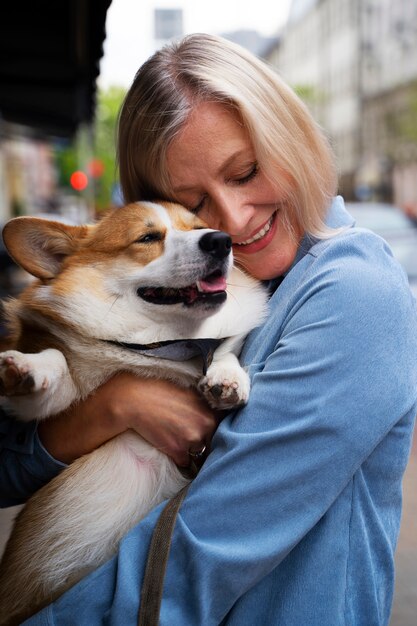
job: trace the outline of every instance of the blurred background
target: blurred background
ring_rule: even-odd
[[[417,296],[417,0],[258,0],[253,3],[229,0],[83,0],[38,1],[30,4],[30,15],[23,16],[24,3],[3,2],[0,23],[0,227],[14,215],[42,215],[77,223],[94,220],[104,210],[122,204],[115,158],[115,132],[120,104],[139,66],[162,44],[191,32],[218,33],[246,47],[272,66],[299,94],[328,135],[337,157],[340,179],[340,191],[359,224],[373,229],[387,239],[408,274],[412,289]],[[417,507],[416,503],[417,453],[414,448],[405,482],[405,512],[397,558],[399,565],[392,626],[417,626]],[[0,241],[0,299],[19,292],[27,277],[12,263]],[[5,329],[0,325],[0,341],[5,338]]]
[[[191,32],[205,31],[222,35],[246,47],[270,64],[300,95],[329,136],[337,156],[340,178],[340,193],[360,211],[355,217],[387,238],[404,265],[417,294],[417,264],[415,259],[417,208],[417,0],[263,0],[243,5],[237,0],[78,0],[38,1],[29,21],[23,20],[21,4],[4,2],[0,24],[0,226],[13,216],[29,214],[51,214],[77,223],[93,219],[105,209],[122,204],[115,158],[115,133],[119,106],[139,66],[153,51],[168,41]],[[20,286],[21,279],[0,246],[0,295]]]
[[[239,1],[162,0],[62,0],[58,3],[38,0],[32,20],[21,20],[21,6],[4,2],[0,30],[0,221],[21,214],[57,211],[81,219],[120,202],[114,154],[114,136],[118,109],[125,93],[140,65],[153,51],[169,40],[195,31],[214,32],[240,43],[268,62],[302,97],[331,139],[338,159],[341,192],[347,200],[392,202],[410,216],[417,218],[417,1],[410,0],[259,0],[252,6],[243,7]]]

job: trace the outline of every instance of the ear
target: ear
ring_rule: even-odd
[[[86,236],[89,230],[87,226],[73,226],[62,223],[34,217],[21,217],[10,220],[3,229],[3,239],[8,252],[15,262],[32,275],[41,279],[49,279],[54,277],[60,270],[63,260],[77,249],[80,241]]]

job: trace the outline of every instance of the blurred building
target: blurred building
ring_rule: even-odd
[[[364,166],[373,162],[382,173],[387,171],[391,174],[390,181],[395,202],[417,214],[417,2],[413,0],[379,0],[365,3],[366,8],[361,17],[361,44],[362,48],[361,77],[363,110],[362,129],[363,144],[362,149]]]
[[[341,192],[348,198],[374,198],[394,201],[402,205],[417,206],[417,3],[413,0],[293,0],[288,21],[278,45],[271,49],[266,58],[306,101],[316,119],[328,133],[336,151],[340,173]]]
[[[274,37],[266,37],[262,35],[257,31],[252,30],[240,30],[231,32],[222,33],[222,36],[227,39],[242,46],[257,56],[264,57],[268,54],[269,50],[274,49],[277,45],[279,40],[278,36]]]
[[[51,200],[56,192],[56,180],[52,154],[52,147],[48,141],[31,138],[19,131],[3,137],[0,147],[0,178],[3,179],[2,194],[0,201],[0,223],[14,216],[47,212],[51,209]]]
[[[174,8],[175,9],[166,8],[162,9],[154,9],[154,37],[157,48],[169,41],[182,37],[183,33],[183,10]]]

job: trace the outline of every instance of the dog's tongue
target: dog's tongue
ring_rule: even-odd
[[[227,285],[225,277],[214,277],[206,280],[202,280],[198,281],[197,285],[200,292],[210,293],[222,291],[226,290]]]

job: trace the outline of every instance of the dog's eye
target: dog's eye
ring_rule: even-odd
[[[135,243],[151,243],[155,242],[163,240],[162,239],[162,234],[157,232],[151,232],[144,235],[136,240]]]

